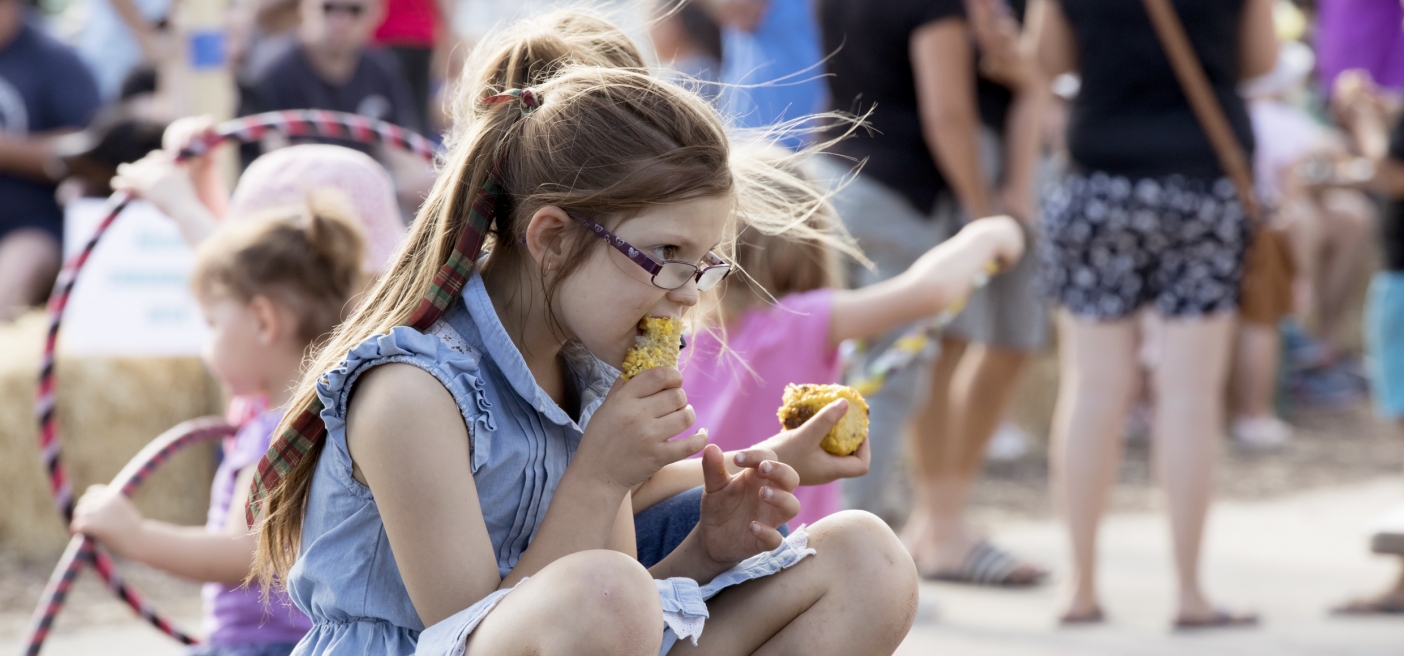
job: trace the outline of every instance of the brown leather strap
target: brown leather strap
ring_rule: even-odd
[[[1241,203],[1248,217],[1255,222],[1262,219],[1262,208],[1255,193],[1251,171],[1246,154],[1232,129],[1191,44],[1171,0],[1142,0],[1147,13],[1189,104],[1207,136],[1225,173],[1235,185]]]

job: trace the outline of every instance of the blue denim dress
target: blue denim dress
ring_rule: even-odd
[[[353,478],[345,424],[349,394],[358,377],[376,365],[394,362],[412,364],[433,375],[452,393],[469,431],[472,474],[501,575],[505,577],[515,566],[539,528],[555,490],[580,442],[585,424],[600,405],[618,373],[575,344],[566,346],[565,359],[580,395],[581,419],[578,425],[538,385],[499,320],[478,274],[466,283],[461,299],[425,334],[404,326],[368,339],[350,351],[344,361],[320,378],[315,389],[325,407],[326,443],[316,467],[304,519],[301,552],[287,579],[290,598],[314,623],[293,654],[463,654],[468,635],[510,590],[499,590],[426,630],[417,614],[401,579],[371,490]],[[801,527],[777,550],[756,555],[703,586],[686,577],[656,581],[664,612],[665,654],[680,637],[697,641],[708,613],[705,600],[731,585],[774,573],[814,553]]]

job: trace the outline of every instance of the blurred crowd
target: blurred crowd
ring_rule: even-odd
[[[1399,126],[1404,78],[1404,5],[1398,0],[1174,0],[1209,98],[1227,128],[1215,142],[1141,1],[1116,0],[642,0],[610,4],[654,68],[712,101],[739,131],[767,132],[783,147],[815,153],[796,174],[829,184],[836,217],[862,252],[803,254],[769,242],[751,242],[754,261],[741,263],[769,292],[731,308],[733,316],[828,285],[860,288],[888,284],[981,217],[1013,216],[1029,255],[1009,258],[940,337],[931,362],[897,371],[871,399],[871,469],[867,475],[799,494],[807,522],[844,507],[868,509],[897,526],[923,577],[992,586],[1041,585],[1050,569],[1001,549],[965,516],[971,489],[987,456],[1021,452],[1022,433],[1008,418],[1021,379],[1036,357],[1057,343],[1061,381],[1050,446],[1054,498],[1072,543],[1066,623],[1101,620],[1095,573],[1097,534],[1125,439],[1152,438],[1171,522],[1179,591],[1176,624],[1188,628],[1252,624],[1255,616],[1211,602],[1199,578],[1199,552],[1221,435],[1243,449],[1280,449],[1292,441],[1291,414],[1304,408],[1348,408],[1372,399],[1385,421],[1404,422],[1404,144]],[[0,0],[0,322],[45,301],[59,268],[66,202],[127,188],[160,206],[196,245],[223,219],[290,201],[314,187],[338,187],[365,234],[364,273],[383,268],[434,180],[434,170],[404,152],[343,141],[270,136],[241,146],[224,171],[215,157],[177,164],[172,156],[221,118],[284,109],[333,109],[387,121],[442,141],[466,53],[494,27],[557,4],[540,0]],[[1259,240],[1279,239],[1291,266],[1279,272],[1283,301],[1237,316],[1250,284]],[[859,373],[903,335],[901,325],[836,337],[867,337],[846,364]],[[1343,606],[1349,612],[1404,612],[1404,571],[1393,589]],[[1234,180],[1225,143],[1247,153],[1258,213]],[[1382,521],[1377,548],[1404,554],[1403,509]],[[235,91],[232,104],[202,94],[210,78]],[[801,262],[841,257],[846,264],[808,270]],[[904,462],[912,467],[910,490],[896,484]],[[358,152],[305,149],[312,140]],[[232,201],[226,186],[242,170]]]

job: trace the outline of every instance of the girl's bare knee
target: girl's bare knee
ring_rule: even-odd
[[[912,558],[890,527],[874,514],[863,511],[850,510],[834,514],[815,524],[811,530],[812,544],[818,554],[817,563],[825,563],[825,572],[845,596],[862,597],[862,605],[873,611],[875,616],[862,620],[888,623],[903,635],[914,619],[918,600],[918,575]]]
[[[552,605],[560,612],[543,622],[543,626],[557,625],[568,654],[636,654],[651,656],[657,654],[662,638],[662,617],[661,602],[651,575],[637,560],[625,554],[609,550],[593,550],[573,554],[555,562],[540,574],[549,576],[555,599]]]

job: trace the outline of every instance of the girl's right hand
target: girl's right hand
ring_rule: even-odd
[[[103,485],[91,485],[79,500],[75,507],[70,529],[74,533],[81,533],[98,540],[118,554],[129,555],[141,529],[143,517],[130,500],[116,488]]]
[[[685,439],[671,439],[693,426],[696,416],[682,389],[682,374],[674,367],[660,367],[643,371],[628,382],[616,381],[604,402],[589,421],[574,462],[589,471],[595,479],[626,491],[642,483],[664,466],[698,453],[708,443],[705,429]]]

